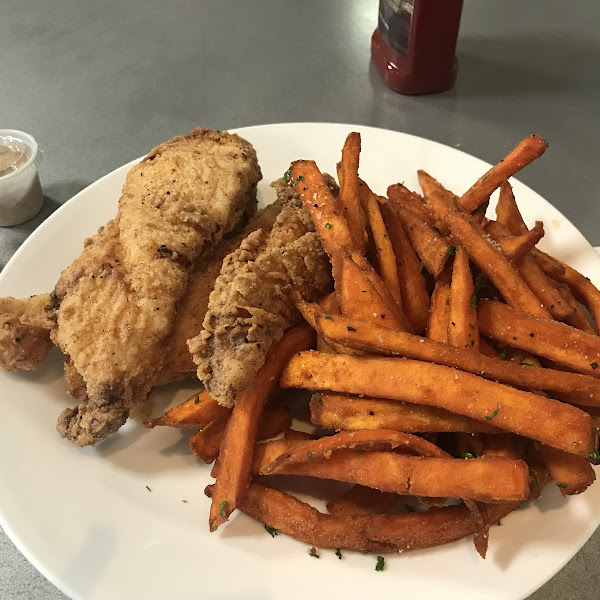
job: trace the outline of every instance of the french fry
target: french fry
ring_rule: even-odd
[[[203,427],[212,421],[218,420],[222,418],[226,418],[232,410],[220,405],[210,397],[207,391],[203,390],[193,395],[187,400],[181,404],[170,409],[166,413],[159,417],[152,419],[143,421],[143,427],[152,428],[158,426],[166,426],[180,428],[186,428]]]
[[[296,182],[295,186],[300,198],[313,222],[325,250],[330,258],[337,251],[343,248],[354,248],[355,244],[348,223],[342,213],[337,201],[333,196],[322,175],[314,161],[297,161],[292,163],[291,172],[292,181]]]
[[[576,299],[587,307],[596,324],[596,330],[600,325],[600,292],[590,280],[580,273],[571,267],[559,261],[560,266],[564,269],[564,274],[561,275],[554,272],[553,263],[557,259],[553,259],[546,254],[537,249],[531,254],[543,270],[550,276],[560,282],[569,286],[570,290]]]
[[[211,505],[209,523],[212,532],[226,521],[237,505],[238,499],[246,492],[251,476],[252,452],[255,442],[261,411],[275,388],[280,374],[291,357],[298,352],[312,346],[315,340],[314,331],[306,323],[288,331],[276,346],[270,352],[265,364],[259,371],[251,388],[238,395],[226,428],[219,455],[220,466]]]
[[[592,334],[596,333],[594,329],[583,313],[581,305],[577,301],[566,284],[555,283],[551,285],[557,292],[566,305],[570,308],[570,312],[564,320],[568,324],[573,327]]]
[[[582,457],[560,451],[542,444],[540,450],[543,460],[552,478],[558,487],[563,496],[575,495],[581,493],[595,481],[595,474],[594,470],[588,461]]]
[[[323,514],[313,507],[284,492],[267,487],[253,482],[239,502],[240,510],[262,523],[280,532],[291,536],[310,545],[325,548],[337,548],[373,552],[391,552],[395,550],[394,546],[381,542],[372,541],[365,535],[367,519],[352,519]],[[209,486],[205,491],[209,496],[214,495],[214,486]]]
[[[412,246],[428,272],[437,277],[441,272],[448,259],[449,255],[450,246],[446,241],[442,234],[438,231],[423,218],[408,210],[401,205],[390,201],[387,205],[390,209],[401,221]]]
[[[503,159],[484,174],[460,199],[460,203],[465,210],[473,212],[504,182],[544,153],[548,146],[547,141],[536,135],[532,135],[525,138]]]
[[[585,456],[592,451],[593,443],[590,415],[581,410],[555,400],[519,390],[461,371],[435,364],[405,359],[358,357],[325,354],[314,352],[302,352],[293,357],[283,372],[280,383],[284,387],[296,387],[345,393],[362,394],[382,398],[432,406],[485,422],[493,420],[492,424],[504,430],[536,440],[565,451]],[[482,361],[484,356],[471,353]]]
[[[450,321],[450,306],[451,292],[450,288],[451,276],[451,271],[449,267],[446,267],[440,276],[436,280],[431,300],[428,319],[427,330],[427,338],[437,342],[448,343],[448,325]]]
[[[408,189],[402,184],[398,183],[388,187],[386,193],[390,201],[401,205],[421,217],[432,225],[434,224],[430,214],[426,208],[421,197],[416,193]]]
[[[572,393],[576,392],[589,397],[590,405],[600,405],[600,383],[596,377],[552,369],[538,369],[534,367],[524,366],[469,351],[403,332],[393,331],[355,320],[342,317],[334,317],[330,320],[318,315],[314,320],[318,331],[325,339],[372,354],[405,357],[452,367],[518,387],[523,387],[534,390],[544,389],[550,392]]]
[[[529,440],[525,441],[526,447],[525,458],[530,470],[530,489],[529,500],[536,500],[540,497],[544,487],[551,479],[548,470],[545,465],[537,444]]]
[[[507,227],[514,236],[528,232],[528,228],[523,219],[517,205],[511,185],[508,181],[504,181],[501,185],[496,210],[497,221]]]
[[[535,246],[540,241],[544,235],[544,228],[542,221],[536,221],[534,227],[526,232],[516,235],[512,235],[508,231],[506,235],[501,231],[505,229],[503,225],[494,221],[488,221],[484,229],[498,244],[503,254],[512,262],[517,266],[522,260]]]
[[[343,148],[340,169],[340,182],[339,203],[355,243],[355,247],[360,254],[365,255],[365,226],[362,218],[359,195],[359,185],[358,170],[361,145],[360,133],[353,132],[348,135]]]
[[[459,198],[450,191],[444,187],[441,183],[426,172],[422,170],[417,171],[420,186],[424,195],[425,203],[429,210],[430,218],[434,220],[435,225],[442,233],[446,234],[450,233],[444,221],[439,219],[431,209],[431,195],[443,197],[444,204],[448,205],[452,202],[458,202]]]
[[[453,346],[462,347],[479,351],[479,336],[477,322],[477,312],[471,301],[474,293],[473,279],[469,264],[469,258],[463,247],[459,245],[456,250],[453,266],[452,279],[450,287],[449,318],[447,322],[448,332],[448,343]]]
[[[430,302],[425,279],[421,271],[419,258],[411,245],[400,221],[386,204],[381,204],[381,211],[395,255],[401,293],[403,310],[414,331],[418,333],[424,333],[427,324]]]
[[[352,431],[367,429],[391,429],[408,433],[423,433],[434,432],[498,433],[502,431],[492,425],[471,419],[437,408],[394,401],[332,393],[320,393],[312,398],[310,404],[312,423],[328,429]]]
[[[364,258],[356,254],[350,255],[344,251],[340,251],[333,256],[332,261],[336,292],[339,305],[343,314],[372,322],[380,323],[384,326],[392,329],[407,330],[411,328],[401,309],[374,270]]]
[[[397,266],[396,263],[397,259],[380,210],[378,201],[376,197],[366,184],[361,182],[359,188],[359,194],[362,205],[367,216],[367,220],[373,235],[374,243],[376,252],[378,269],[379,274],[393,297],[402,309],[403,303]]]
[[[478,310],[479,323],[482,334],[513,347],[518,348],[549,359],[578,372],[600,377],[598,367],[600,363],[600,337],[579,330],[562,323],[517,310],[499,302],[485,300],[480,302]]]
[[[193,454],[209,465],[218,457],[227,422],[227,417],[210,423],[205,427],[193,435],[190,439],[190,448]],[[257,440],[269,439],[278,435],[290,427],[291,423],[291,415],[289,409],[282,407],[266,407],[261,416],[257,433]]]
[[[343,518],[348,518],[367,517],[371,515],[383,513],[397,501],[399,495],[388,492],[384,492],[357,484],[352,487],[339,498],[327,503],[327,510],[331,515]]]
[[[403,551],[415,550],[444,544],[456,541],[474,533],[478,526],[465,504],[432,509],[422,513],[415,512],[411,513],[394,515],[375,515],[370,518],[366,527],[366,535],[371,539],[391,544]],[[500,520],[518,507],[520,502],[500,504],[492,504],[487,507],[486,523],[490,525]]]
[[[505,459],[477,459],[467,460],[448,458],[413,456],[388,452],[368,452],[361,454],[351,450],[338,450],[328,458],[307,458],[295,463],[291,460],[279,461],[276,469],[271,469],[269,465],[260,469],[260,474],[279,474],[307,476],[363,485],[384,491],[405,495],[414,495],[435,498],[454,497],[472,499],[493,503],[526,499],[529,492],[529,471],[525,461]]]
[[[434,193],[428,198],[428,202],[432,200],[431,205],[436,212],[436,216],[446,223],[455,241],[463,245],[472,260],[493,283],[502,295],[506,302],[512,306],[545,317],[550,317],[549,312],[541,305],[540,301],[527,286],[505,256],[488,239],[482,228],[478,225],[455,204],[447,206],[444,201],[439,195]]]

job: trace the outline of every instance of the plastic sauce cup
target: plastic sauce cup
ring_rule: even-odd
[[[32,218],[41,210],[43,203],[43,195],[38,174],[37,167],[41,159],[41,152],[36,141],[31,135],[18,130],[0,129],[0,226],[10,226],[20,224]]]

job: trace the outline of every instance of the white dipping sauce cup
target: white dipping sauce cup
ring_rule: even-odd
[[[32,218],[41,210],[43,203],[43,195],[37,169],[41,156],[37,142],[31,135],[18,130],[0,129],[0,144],[20,147],[28,158],[26,162],[7,174],[0,176],[0,226],[10,226],[20,224]]]

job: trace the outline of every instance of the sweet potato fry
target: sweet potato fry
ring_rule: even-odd
[[[295,445],[291,449],[260,469],[260,473],[264,475],[270,475],[280,470],[282,464],[297,464],[322,458],[329,458],[332,452],[349,449],[355,452],[372,451],[395,451],[420,456],[428,456],[440,458],[449,456],[446,452],[430,442],[420,437],[391,430],[362,430],[358,431],[343,431],[332,436],[327,436]]]
[[[525,458],[530,470],[529,474],[530,478],[530,487],[529,500],[536,500],[540,497],[544,487],[551,479],[548,470],[545,465],[537,444],[527,439],[525,442],[526,447]]]
[[[564,320],[568,325],[592,334],[596,333],[594,329],[587,319],[583,312],[582,307],[577,301],[566,284],[561,284],[551,280],[551,287],[555,289],[558,294],[565,304],[570,308],[570,312]],[[534,259],[530,257],[537,266]]]
[[[434,224],[430,214],[426,208],[421,197],[416,193],[408,189],[402,184],[399,183],[388,186],[386,194],[390,201],[403,206],[431,224]]]
[[[482,334],[513,347],[522,349],[537,355],[542,356],[579,372],[599,377],[600,353],[600,337],[581,331],[563,323],[522,312],[499,302],[484,300],[479,303],[478,318]]]
[[[437,277],[441,272],[448,259],[450,246],[439,232],[423,218],[408,210],[399,204],[389,202],[388,205],[395,215],[399,218],[403,225],[406,233],[416,253],[424,264],[427,271]]]
[[[525,138],[503,159],[484,174],[460,199],[460,203],[467,211],[472,212],[478,208],[501,184],[544,153],[548,146],[547,141],[536,135],[532,135]]]
[[[332,259],[336,293],[343,314],[371,322],[381,323],[385,327],[401,330],[407,330],[411,327],[400,307],[394,299],[374,270],[365,259],[356,253],[351,255],[342,250],[334,255]]]
[[[535,246],[540,241],[544,235],[544,228],[542,221],[536,221],[534,227],[526,232],[516,235],[504,235],[497,230],[500,228],[504,229],[504,225],[490,220],[485,226],[485,230],[498,244],[503,254],[514,264],[518,265],[521,261]]]
[[[190,449],[195,456],[207,464],[211,464],[218,457],[220,448],[224,435],[227,424],[228,417],[224,417],[211,422],[204,427],[199,431],[192,435],[189,442]]]
[[[359,185],[358,170],[361,145],[360,133],[353,132],[348,135],[342,150],[342,157],[340,167],[340,181],[339,204],[347,222],[358,252],[364,255],[365,251],[365,228],[361,212],[359,193]]]
[[[190,439],[190,448],[193,454],[209,465],[217,458],[224,434],[227,422],[227,417],[210,423],[205,427],[193,435]],[[290,427],[291,423],[291,415],[289,409],[282,407],[266,407],[261,416],[257,433],[257,440],[269,439],[278,435]]]
[[[434,406],[484,422],[492,421],[495,426],[569,452],[585,456],[592,451],[593,442],[590,416],[582,410],[555,400],[519,390],[444,366],[405,359],[357,357],[309,352],[302,352],[293,357],[282,374],[281,383],[283,387],[296,387],[367,395],[387,399]],[[481,360],[484,356],[470,353]]]
[[[523,219],[515,199],[512,187],[508,181],[504,181],[501,185],[496,210],[497,221],[507,227],[513,235],[526,233],[528,229]]]
[[[472,260],[493,283],[502,295],[506,302],[512,306],[545,317],[551,316],[542,305],[540,301],[527,286],[511,264],[498,248],[491,243],[482,228],[471,220],[455,203],[448,207],[446,215],[441,214],[443,210],[438,211],[437,216],[446,223],[455,241],[463,245]],[[432,198],[438,197],[433,193]]]
[[[244,494],[249,484],[251,475],[252,451],[255,443],[260,414],[276,385],[281,372],[291,357],[299,351],[311,347],[315,340],[314,332],[306,323],[288,331],[281,340],[271,351],[264,366],[258,372],[252,387],[238,395],[227,426],[219,454],[220,466],[211,505],[209,524],[212,532],[225,522],[236,507],[238,499]]]
[[[356,484],[339,498],[327,503],[327,510],[332,515],[343,518],[349,518],[366,517],[375,514],[379,514],[384,512],[394,504],[398,498],[397,494],[386,492]]]
[[[451,292],[450,287],[451,275],[451,271],[448,265],[436,280],[431,300],[428,319],[427,330],[427,338],[437,342],[448,343],[448,327],[450,320],[450,304]]]
[[[433,219],[435,226],[444,234],[448,234],[449,231],[445,223],[435,212],[431,204],[433,195],[434,203],[437,196],[443,198],[443,202],[447,205],[453,202],[458,202],[459,198],[450,191],[444,187],[441,183],[426,172],[422,170],[417,171],[420,186],[424,195],[424,200],[431,219]]]
[[[392,544],[402,551],[415,550],[444,544],[456,541],[474,533],[477,526],[465,503],[431,510],[420,513],[416,512],[412,513],[393,515],[375,515],[369,519],[366,531],[369,538]],[[492,524],[498,521],[517,508],[521,502],[499,504],[492,504],[487,507],[486,522]]]
[[[474,292],[473,279],[469,264],[469,257],[461,245],[457,246],[454,260],[450,290],[449,312],[447,324],[448,330],[448,341],[450,345],[479,351],[479,338],[476,309],[471,302]]]
[[[552,478],[560,490],[563,496],[575,495],[581,493],[595,481],[595,474],[594,470],[588,461],[583,457],[563,452],[542,444],[540,450],[543,460]]]
[[[166,413],[159,417],[152,419],[143,421],[143,427],[152,428],[158,426],[166,426],[180,428],[186,428],[203,427],[212,421],[228,417],[232,409],[221,406],[209,396],[207,391],[203,390],[193,395],[187,400],[181,404],[170,409]]]
[[[600,292],[592,282],[586,277],[571,267],[559,261],[560,266],[564,269],[564,274],[553,273],[553,261],[557,260],[536,249],[532,255],[543,270],[554,279],[569,286],[570,290],[577,300],[587,307],[595,322],[596,328],[600,327]]]
[[[434,407],[386,400],[323,392],[313,396],[310,405],[312,423],[330,429],[352,431],[364,429],[391,429],[408,433],[447,432],[488,433],[500,433],[501,430],[488,423],[484,423]]]
[[[300,198],[312,220],[327,253],[331,257],[334,253],[342,248],[351,248],[355,245],[349,226],[338,205],[338,201],[334,198],[322,175],[314,161],[297,161],[292,164],[291,178],[295,185]]]
[[[280,532],[291,536],[310,545],[326,548],[337,548],[373,552],[393,552],[395,548],[388,544],[369,540],[365,534],[367,519],[349,519],[321,513],[313,507],[284,492],[252,482],[239,502],[239,508],[248,515]],[[209,486],[205,492],[214,498],[214,487]]]
[[[334,317],[330,320],[318,315],[314,321],[319,333],[327,339],[343,345],[370,353],[391,356],[406,357],[452,367],[505,383],[534,390],[543,389],[552,392],[572,393],[577,392],[590,396],[591,405],[599,404],[600,383],[596,377],[552,369],[540,369],[520,365],[494,357],[486,356],[402,332],[393,331],[355,320],[342,317]]]
[[[307,458],[301,462],[279,460],[276,470],[267,465],[260,470],[260,474],[280,474],[308,476],[363,485],[384,491],[405,495],[414,495],[435,498],[451,497],[473,499],[492,503],[526,499],[529,493],[528,468],[524,461],[505,459],[477,459],[467,460],[448,458],[413,456],[388,452],[368,452],[361,454],[351,450],[338,450],[328,458]]]
[[[539,266],[531,255],[527,254],[522,259],[518,267],[519,272],[522,278],[528,286],[555,319],[569,322],[574,316],[575,309],[571,307],[555,287],[552,280],[547,276]],[[574,326],[576,326],[572,323],[568,323]]]
[[[396,266],[399,278],[403,310],[414,331],[418,333],[424,333],[427,323],[430,301],[425,278],[421,271],[419,258],[411,245],[402,225],[397,217],[386,204],[381,204],[381,211],[396,258]]]
[[[393,297],[402,309],[403,304],[397,266],[397,259],[380,210],[378,201],[376,197],[367,185],[361,182],[359,188],[359,194],[362,205],[367,216],[367,220],[373,236],[377,259],[378,272]]]

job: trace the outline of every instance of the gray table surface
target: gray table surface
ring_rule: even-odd
[[[40,171],[46,198],[42,214],[22,226],[0,229],[0,267],[4,265],[27,236],[60,205],[101,176],[146,151],[159,142],[198,126],[228,128],[273,122],[328,121],[372,125],[420,135],[456,147],[492,163],[526,134],[536,132],[552,143],[547,154],[518,177],[560,209],[594,245],[600,245],[600,188],[597,173],[600,151],[597,141],[600,104],[600,4],[593,0],[573,2],[471,0],[465,4],[458,48],[460,67],[456,87],[442,94],[404,98],[385,87],[370,60],[370,36],[377,21],[377,0],[328,1],[256,0],[211,1],[189,0],[87,0],[2,0],[0,8],[0,127],[20,128],[35,135],[46,154]],[[600,535],[598,531],[565,568],[535,594],[530,600],[596,599],[600,585]],[[4,600],[66,598],[31,566],[0,530],[0,597]]]

